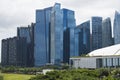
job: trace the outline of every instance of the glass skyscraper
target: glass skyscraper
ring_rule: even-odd
[[[92,17],[91,25],[92,27],[92,50],[96,50],[97,49],[102,48],[102,17]]]
[[[80,44],[80,46],[82,49],[81,54],[86,54],[90,52],[90,21],[87,21],[83,23],[78,26],[81,30],[82,34],[81,40],[82,38],[82,44]]]
[[[111,25],[111,21],[110,18],[106,18],[108,19],[103,20],[102,25],[102,47],[112,46],[111,45],[113,44],[112,41],[113,43],[112,38],[112,32],[111,27],[112,29]]]
[[[56,3],[52,9],[51,16],[51,31],[50,29],[51,33],[51,48],[50,52],[51,50],[51,56],[50,54],[51,59],[51,63],[54,64],[61,64],[59,63],[63,62],[63,12],[61,8],[61,5],[58,3]]]
[[[114,29],[113,27],[114,31],[113,29],[114,33],[114,44],[120,44],[120,13],[116,11],[115,13],[114,24]]]
[[[27,66],[33,66],[33,53],[34,55],[33,50],[33,46],[32,48],[33,44],[32,46],[33,42],[32,39],[33,41],[32,37],[33,38],[32,36],[33,34],[32,30],[33,32],[32,27],[33,26],[29,26],[27,27],[18,27],[17,30],[17,35],[18,37],[22,37],[26,38],[27,42]]]
[[[66,9],[62,9],[63,11],[63,26],[64,30],[63,37],[64,41],[63,39],[63,54],[64,62],[67,63],[69,62],[69,58],[74,56],[78,56],[76,55],[75,54],[75,40],[74,36],[75,32],[74,34],[74,29],[76,26],[75,18],[74,11]]]
[[[82,44],[83,42],[83,35],[82,30],[78,27],[76,27],[75,30],[75,55],[80,56],[82,52],[83,48],[82,50],[83,46]]]
[[[36,25],[34,31],[34,39],[35,43],[34,50],[34,65],[36,66],[40,66],[47,65],[45,64],[50,62],[50,56],[49,58],[50,54],[50,26],[51,22],[50,24],[51,18],[51,13],[52,7],[48,7],[50,8],[46,8],[42,10],[36,10]]]

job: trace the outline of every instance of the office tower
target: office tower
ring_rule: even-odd
[[[34,28],[35,24],[34,23],[30,23],[32,24],[27,26],[29,27],[18,27],[17,30],[17,35],[18,37],[22,37],[26,38],[27,42],[27,66],[30,66],[28,67],[33,66],[34,62]]]
[[[92,17],[92,23],[91,21],[92,31],[92,50],[96,50],[97,49],[102,48],[102,17]]]
[[[111,26],[111,22],[110,18],[106,18],[108,19],[103,20],[102,25],[102,47],[112,46],[110,45],[114,44],[112,42],[112,33]]]
[[[30,36],[31,38],[30,33],[30,28],[28,27],[18,27],[17,30],[17,36],[20,37],[26,38],[27,42],[27,58],[26,56],[27,62],[27,66],[30,66],[31,62],[30,55],[32,54],[31,51],[32,53],[31,48],[31,40]]]
[[[5,45],[2,45],[2,63],[3,66],[11,66],[11,65],[15,66],[19,66],[23,67],[27,66],[27,58],[26,60],[27,54],[26,55],[27,51],[27,43],[25,38],[13,37],[14,38],[9,38],[2,41],[3,42],[1,43]],[[7,63],[8,64],[5,64],[3,63],[6,59]],[[3,58],[5,55],[7,57]],[[6,55],[7,53],[7,56]]]
[[[87,21],[83,23],[78,26],[81,30],[82,35],[81,40],[82,38],[82,43],[79,45],[81,48],[82,49],[80,54],[86,54],[90,52],[90,21]]]
[[[68,63],[69,62],[69,58],[74,56],[78,56],[76,55],[75,54],[75,42],[74,33],[74,29],[76,26],[75,18],[74,11],[66,9],[62,9],[63,11],[63,26],[64,30],[63,37],[63,61],[64,63]]]
[[[34,33],[35,23],[30,23],[32,24],[28,26],[30,29],[30,39],[31,37],[30,49],[31,53],[30,51],[31,54],[29,54],[29,61],[30,59],[29,63],[30,62],[29,66],[32,66],[30,67],[34,66]]]
[[[35,41],[34,50],[34,66],[41,66],[45,65],[50,62],[50,27],[51,13],[52,7],[48,7],[50,8],[40,9],[42,10],[36,10],[36,24],[34,30],[34,43]]]
[[[114,31],[113,29],[114,33],[114,44],[120,44],[120,13],[116,11],[115,13],[114,24],[114,29],[113,27]]]
[[[83,35],[82,30],[78,27],[76,27],[75,30],[75,55],[80,56],[82,54],[83,48],[83,44],[82,46],[83,40]]]
[[[1,47],[1,65],[3,66],[7,66],[8,64],[8,55],[9,57],[8,51],[9,53],[8,47],[9,43],[8,45],[8,40],[7,39],[3,39],[1,43],[2,44]]]
[[[50,49],[51,53],[51,63],[54,64],[59,65],[62,61],[63,63],[63,11],[61,9],[61,5],[58,3],[56,3],[52,9],[51,16],[51,31],[50,29],[51,33],[50,32],[51,36],[50,34],[51,38],[51,46],[50,44],[51,47],[51,51]]]

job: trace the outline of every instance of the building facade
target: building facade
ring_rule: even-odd
[[[50,56],[49,58],[50,54],[50,26],[51,22],[50,24],[51,18],[51,13],[52,7],[48,7],[50,8],[46,8],[42,10],[36,10],[36,23],[34,31],[34,39],[35,43],[34,48],[34,65],[37,66],[41,66],[45,65],[50,62]]]
[[[120,13],[116,11],[115,14],[114,23],[114,27],[113,28],[114,30],[113,29],[114,34],[114,44],[120,44]]]
[[[115,67],[120,67],[120,56],[105,56],[103,57],[86,57],[74,58],[70,58],[70,66],[74,68],[87,68],[91,69],[102,68],[115,68],[113,67],[117,68]]]
[[[34,50],[34,46],[33,48],[34,44],[33,46],[34,42],[34,31],[33,33],[34,27],[34,23],[33,23],[27,27],[18,27],[17,30],[17,36],[22,38],[26,38],[27,42],[27,57],[28,55],[27,60],[27,66],[33,66],[33,60],[34,56],[33,58]]]
[[[3,39],[1,43],[2,44],[1,47],[1,64],[2,66],[6,66],[9,65],[8,60],[9,55],[8,52],[9,52],[8,45],[9,47],[8,39]]]
[[[81,51],[81,55],[84,54],[86,54],[90,52],[90,21],[87,21],[83,23],[78,26],[81,30],[81,36],[82,34],[81,38],[78,39],[82,39],[82,43],[78,46],[80,46],[82,50]]]
[[[112,46],[111,45],[113,44],[112,37],[112,28],[111,30],[112,26],[111,28],[111,22],[110,18],[106,18],[108,19],[103,20],[102,25],[102,47]]]
[[[75,18],[74,11],[66,9],[62,9],[63,11],[63,26],[64,30],[63,35],[63,62],[65,63],[69,63],[69,58],[74,56],[78,56],[76,55],[75,54],[75,42],[74,33],[74,29],[76,26]]]
[[[76,27],[74,30],[75,40],[75,53],[77,56],[81,55],[81,53],[82,47],[81,49],[80,45],[82,42],[82,38],[81,40],[82,36],[82,32],[80,28]]]
[[[96,50],[97,49],[102,48],[102,17],[92,17],[91,25],[92,27],[92,50]]]
[[[10,38],[2,40],[2,44],[5,44],[3,45],[2,46],[2,66],[12,66],[10,65],[15,66],[20,66],[24,67],[27,66],[27,43],[25,38],[13,37],[14,38]]]
[[[51,54],[50,55],[51,59],[51,63],[53,64],[57,64],[58,66],[62,61],[63,63],[63,12],[61,8],[61,5],[58,3],[56,3],[52,9],[51,16],[51,31],[50,29],[51,33],[50,32],[51,36],[50,34],[51,38],[51,46],[50,44],[51,48],[50,52]]]

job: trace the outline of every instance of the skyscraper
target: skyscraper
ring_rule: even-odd
[[[1,47],[1,65],[4,66],[9,65],[8,61],[9,53],[8,54],[9,50],[8,48],[9,44],[8,39],[3,39],[1,43],[2,44]]]
[[[76,26],[75,18],[74,11],[66,9],[62,9],[63,11],[63,26],[64,30],[63,37],[63,59],[65,63],[68,63],[69,62],[69,58],[74,56],[78,56],[76,55],[75,54],[75,40],[74,36],[75,32],[74,34],[74,29]]]
[[[34,49],[34,65],[36,66],[40,66],[47,65],[45,64],[50,62],[50,56],[49,58],[50,54],[50,26],[51,22],[50,24],[51,18],[51,13],[52,7],[48,7],[50,8],[46,8],[42,10],[36,10],[36,23],[34,31],[34,40],[35,44]]]
[[[81,54],[86,54],[90,52],[90,21],[87,21],[83,23],[78,26],[81,30],[82,34],[81,40],[82,38],[82,44],[81,42],[80,46],[82,49]]]
[[[82,54],[83,48],[83,33],[80,27],[76,27],[75,30],[75,55],[80,56]]]
[[[110,18],[106,18],[108,19],[103,20],[102,25],[102,47],[112,46],[110,45],[114,44],[112,42],[112,32],[111,27],[112,29],[111,25],[111,21]]]
[[[92,27],[92,50],[96,50],[97,49],[102,48],[102,17],[92,17],[91,25]]]
[[[80,37],[81,33],[81,29],[77,27],[74,29],[74,31],[75,35],[74,33],[75,37],[75,55],[79,56],[80,54],[80,50],[79,52],[80,49],[79,44],[81,40],[79,37]],[[79,39],[80,39],[80,40],[79,41]]]
[[[114,44],[120,44],[120,13],[116,11],[115,13],[114,24],[114,29],[113,27],[114,31],[113,29],[114,33]]]
[[[14,66],[22,66],[23,67],[27,66],[27,45],[26,38],[14,37],[13,38],[9,38],[2,40],[2,45],[3,43],[2,48],[2,54],[1,52],[2,56],[2,66],[9,66],[13,65]]]
[[[33,32],[32,33],[29,31],[33,31],[31,29],[32,29],[30,26],[28,27],[18,27],[17,30],[17,36],[20,37],[26,38],[27,42],[27,58],[26,56],[27,60],[27,66],[33,66],[33,53],[34,55],[33,50],[33,49],[32,45],[33,47],[32,43],[32,39],[33,37],[32,36]]]
[[[28,65],[33,66],[34,66],[34,33],[35,23],[30,23],[32,24],[28,26],[30,29],[30,36],[31,40],[30,49],[31,53],[30,51],[31,55],[30,53],[29,58],[30,62],[29,60],[30,64]]]
[[[56,3],[52,9],[51,16],[51,31],[50,29],[51,33],[51,36],[50,34],[51,38],[51,51],[50,49],[51,53],[51,63],[54,64],[61,64],[59,63],[63,62],[63,11],[61,9],[61,5],[58,3]]]

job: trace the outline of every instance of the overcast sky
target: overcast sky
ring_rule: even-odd
[[[114,17],[114,14],[115,10],[120,11],[120,0],[0,0],[0,40],[6,38],[16,36],[16,31],[17,27],[22,26],[26,26],[32,22],[35,22],[35,10],[38,9],[42,9],[48,7],[53,6],[55,2],[60,3],[61,3],[62,8],[67,8],[75,11],[76,23],[79,24],[85,21],[90,19],[92,15],[93,16],[99,16],[103,17],[103,19],[107,17],[111,17],[112,21]],[[0,52],[1,54],[1,49]]]

